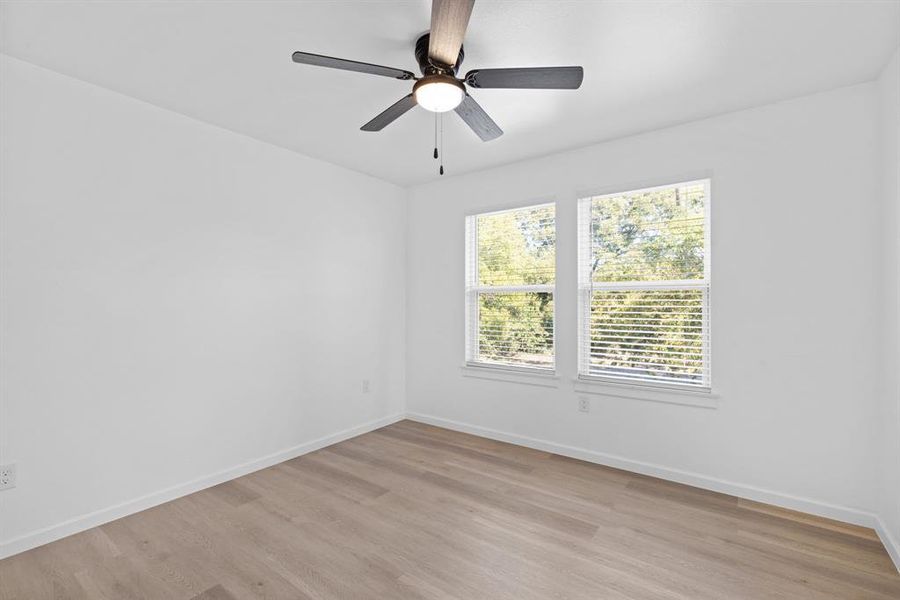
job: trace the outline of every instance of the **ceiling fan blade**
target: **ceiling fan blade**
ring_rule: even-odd
[[[470,95],[466,94],[461,104],[456,107],[455,111],[483,141],[487,142],[497,138],[504,133],[499,127],[482,108]]]
[[[438,63],[448,66],[455,66],[475,0],[433,0],[432,5],[431,23],[429,43],[429,58]]]
[[[414,107],[417,103],[413,94],[409,94],[389,107],[370,121],[360,128],[364,131],[379,131]]]
[[[292,57],[293,61],[297,63],[330,68],[345,70],[390,77],[402,80],[414,79],[415,75],[411,72],[399,69],[372,64],[308,53],[298,51],[293,53]]]
[[[465,84],[475,88],[548,89],[577,89],[581,86],[583,79],[583,68],[579,66],[570,66],[566,67],[507,68],[493,69],[480,69],[471,71],[466,75]]]

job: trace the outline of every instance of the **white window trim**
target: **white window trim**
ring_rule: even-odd
[[[460,368],[461,374],[466,377],[505,382],[523,384],[542,387],[560,388],[560,378],[552,370],[530,367],[520,367],[476,362],[463,364]]]
[[[546,387],[558,387],[557,368],[557,309],[556,276],[552,285],[484,286],[478,284],[478,241],[477,221],[478,217],[545,207],[554,207],[554,231],[556,227],[556,200],[551,200],[488,211],[468,213],[465,217],[466,252],[465,279],[465,319],[466,323],[465,360],[462,371],[465,376],[495,379],[520,383],[529,383],[528,377],[536,376],[545,381],[557,380]],[[499,364],[475,360],[478,341],[478,298],[480,293],[503,293],[528,292],[540,292],[552,294],[553,304],[553,367]],[[500,376],[491,377],[486,375],[496,371]],[[557,239],[554,233],[554,245]],[[535,385],[544,385],[539,383],[531,383]]]
[[[648,401],[706,408],[718,408],[720,396],[709,388],[688,388],[676,384],[636,383],[629,381],[614,381],[610,378],[584,377],[580,376],[574,379],[574,390],[578,393],[594,394],[604,396]]]
[[[576,392],[592,393],[716,408],[718,395],[712,392],[712,353],[710,328],[711,316],[711,177],[701,179],[672,182],[648,187],[605,192],[600,194],[586,195],[579,198],[577,210],[578,277],[578,374],[575,380]],[[599,289],[612,291],[639,290],[700,289],[704,291],[703,314],[703,356],[707,371],[706,385],[679,384],[665,381],[655,382],[588,374],[590,365],[590,352],[585,350],[591,342],[589,329],[592,292]],[[592,218],[591,201],[597,197],[646,192],[678,186],[699,185],[704,185],[704,279],[697,280],[593,282],[589,267],[592,257],[584,254],[592,252],[590,241]],[[680,395],[681,400],[676,399],[672,394]]]

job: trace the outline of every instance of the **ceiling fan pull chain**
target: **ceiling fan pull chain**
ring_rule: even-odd
[[[440,150],[441,162],[440,166],[439,173],[442,176],[444,173],[443,158],[444,154],[443,147],[443,113],[440,113]]]
[[[433,158],[437,160],[439,155],[438,152],[438,144],[437,137],[438,127],[437,123],[438,119],[438,113],[434,113],[434,147]]]

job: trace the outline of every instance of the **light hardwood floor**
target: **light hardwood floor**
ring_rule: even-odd
[[[329,599],[542,599],[900,599],[900,579],[880,542],[870,530],[777,509],[702,490],[420,424],[405,421],[10,558],[0,562],[0,599],[37,600],[46,598],[231,600],[240,598]]]

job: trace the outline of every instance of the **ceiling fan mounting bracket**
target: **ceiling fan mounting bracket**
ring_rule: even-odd
[[[429,47],[430,35],[427,33],[419,37],[415,46],[415,56],[418,64],[423,75],[444,75],[455,76],[464,58],[464,48],[461,46],[455,65],[444,65],[434,62],[429,56]]]

